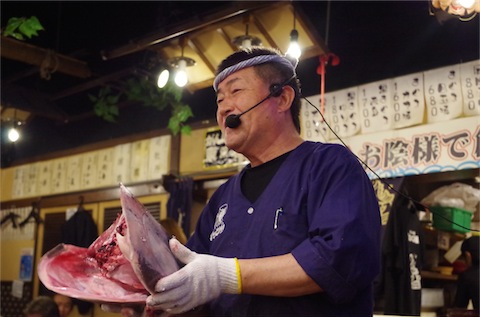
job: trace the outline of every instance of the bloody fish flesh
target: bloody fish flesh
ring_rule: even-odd
[[[72,297],[89,301],[119,303],[144,303],[149,294],[154,292],[155,283],[161,278],[178,270],[178,265],[168,246],[168,235],[164,229],[135,197],[124,186],[120,184],[120,196],[122,211],[113,224],[87,248],[83,248],[65,244],[60,244],[45,254],[41,259],[37,269],[40,280],[50,290]]]

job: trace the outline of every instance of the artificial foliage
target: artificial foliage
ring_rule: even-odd
[[[150,77],[132,77],[124,82],[125,87],[122,91],[115,94],[109,86],[100,89],[97,96],[89,95],[90,100],[94,103],[94,110],[96,115],[110,122],[115,122],[119,115],[119,110],[118,105],[120,101],[128,101],[142,104],[143,106],[152,107],[160,111],[165,111],[170,110],[171,114],[168,124],[168,127],[174,135],[179,133],[186,134],[190,134],[191,128],[185,123],[189,118],[193,117],[193,113],[189,105],[182,103],[182,90],[171,83],[167,83],[165,87],[161,89],[154,85]]]
[[[9,19],[5,28],[2,32],[4,36],[8,36],[20,40],[25,40],[25,36],[30,39],[34,36],[38,36],[38,31],[45,30],[37,17],[33,16],[29,18],[24,17],[18,18],[20,17],[13,17]]]

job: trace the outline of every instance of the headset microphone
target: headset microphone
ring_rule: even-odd
[[[241,123],[240,117],[246,113],[252,110],[271,97],[276,97],[280,96],[283,88],[286,85],[297,76],[293,75],[293,76],[284,82],[280,84],[274,84],[270,86],[270,93],[263,99],[256,104],[245,111],[239,114],[233,114],[226,117],[225,123],[228,128],[232,128],[233,129],[238,127]]]

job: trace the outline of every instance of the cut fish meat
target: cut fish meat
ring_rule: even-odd
[[[154,292],[154,286],[159,279],[178,270],[178,265],[169,248],[168,242],[169,238],[165,230],[125,186],[120,185],[120,196],[122,211],[113,224],[87,248],[83,248],[66,244],[60,244],[45,254],[41,259],[37,268],[39,278],[48,289],[71,297],[96,302],[123,303],[144,303],[148,295]]]

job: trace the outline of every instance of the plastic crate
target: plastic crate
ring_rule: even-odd
[[[439,230],[448,231],[453,231],[461,233],[469,232],[470,230],[472,213],[465,210],[458,208],[450,207],[446,207],[434,206],[436,207],[429,207],[433,214],[433,227]]]

